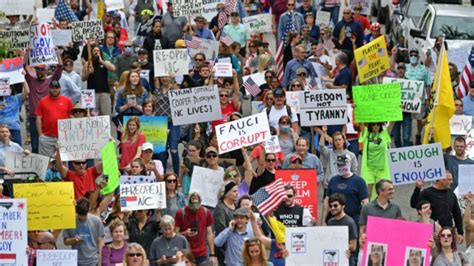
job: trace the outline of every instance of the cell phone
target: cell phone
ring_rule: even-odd
[[[190,228],[190,231],[193,232],[193,233],[198,231],[198,228],[192,227],[194,228]]]

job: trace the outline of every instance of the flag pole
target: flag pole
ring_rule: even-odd
[[[436,84],[434,84],[436,89],[435,99],[434,100],[431,115],[429,132],[428,139],[428,143],[429,141],[430,143],[433,138],[433,132],[435,116],[435,110],[438,105],[438,101],[440,90],[441,76],[444,57],[444,53],[446,52],[446,48],[444,42],[444,36],[442,36],[442,45],[437,64],[437,79],[435,80]]]
[[[251,211],[256,212],[260,214],[260,216],[267,225],[271,232],[272,232],[275,237],[276,235],[271,225],[268,220],[267,220],[263,214],[261,214],[261,213],[256,205],[252,205],[251,207]]]

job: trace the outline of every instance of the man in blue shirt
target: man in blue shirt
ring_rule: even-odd
[[[214,34],[206,27],[205,27],[207,20],[202,16],[198,16],[193,20],[197,23],[196,24],[195,36],[200,38],[212,40],[216,40]]]
[[[278,36],[277,36],[280,40],[284,35],[285,29],[289,20],[293,20],[292,24],[293,23],[295,27],[296,32],[299,32],[301,28],[304,24],[304,16],[299,13],[295,11],[295,0],[289,0],[287,5],[288,9],[288,11],[287,11],[280,16],[278,26]]]
[[[359,24],[352,19],[352,12],[350,8],[345,8],[343,12],[343,19],[336,24],[333,33],[333,37],[337,40],[336,45],[338,49],[352,51],[356,48],[360,48],[363,44],[363,40],[364,36],[361,28]]]
[[[297,77],[297,72],[296,74],[297,69],[301,68],[305,68],[311,79],[316,78],[317,74],[312,66],[311,62],[305,59],[306,55],[306,47],[303,45],[299,45],[295,47],[295,58],[289,61],[285,68],[284,75],[283,88],[287,88],[290,82]]]
[[[350,68],[346,65],[348,65],[348,55],[343,52],[339,52],[336,56],[335,60],[336,66],[339,70],[339,71],[333,82],[328,81],[325,86],[329,89],[345,89],[347,94],[351,99],[352,97],[352,74]]]
[[[470,84],[469,94],[465,96],[462,100],[463,104],[463,114],[472,116],[474,118],[474,82],[473,80]],[[474,119],[473,120],[474,123]]]

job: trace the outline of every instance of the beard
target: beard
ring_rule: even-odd
[[[198,211],[201,206],[201,203],[197,202],[190,202],[192,203],[188,203],[190,204],[188,205],[190,209],[194,212]]]

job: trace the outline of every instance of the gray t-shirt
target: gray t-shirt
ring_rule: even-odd
[[[329,219],[328,223],[326,224],[329,226],[347,226],[349,231],[349,240],[353,240],[358,238],[358,236],[357,227],[355,222],[350,216],[346,214],[342,219],[338,220],[333,217],[334,218]]]
[[[397,219],[401,217],[402,217],[400,206],[393,202],[389,202],[387,207],[384,210],[377,202],[377,200],[374,200],[363,206],[361,212],[359,222],[360,225],[367,225],[368,216],[373,216],[386,218]]]
[[[150,259],[153,265],[155,265],[156,261],[163,256],[172,256],[176,255],[176,252],[183,249],[190,249],[189,244],[185,237],[179,234],[177,234],[169,240],[163,236],[156,238],[153,242],[151,246],[150,253]],[[170,266],[174,264],[172,264],[165,264]]]
[[[86,221],[81,221],[76,217],[76,229],[70,229],[64,230],[63,235],[66,238],[72,238],[78,235],[83,241],[79,243],[72,246],[72,250],[73,249],[77,250],[78,254],[78,265],[80,266],[85,265],[83,266],[98,265],[99,253],[98,246],[99,238],[103,238],[104,234],[104,227],[99,217],[94,215],[88,214]]]

